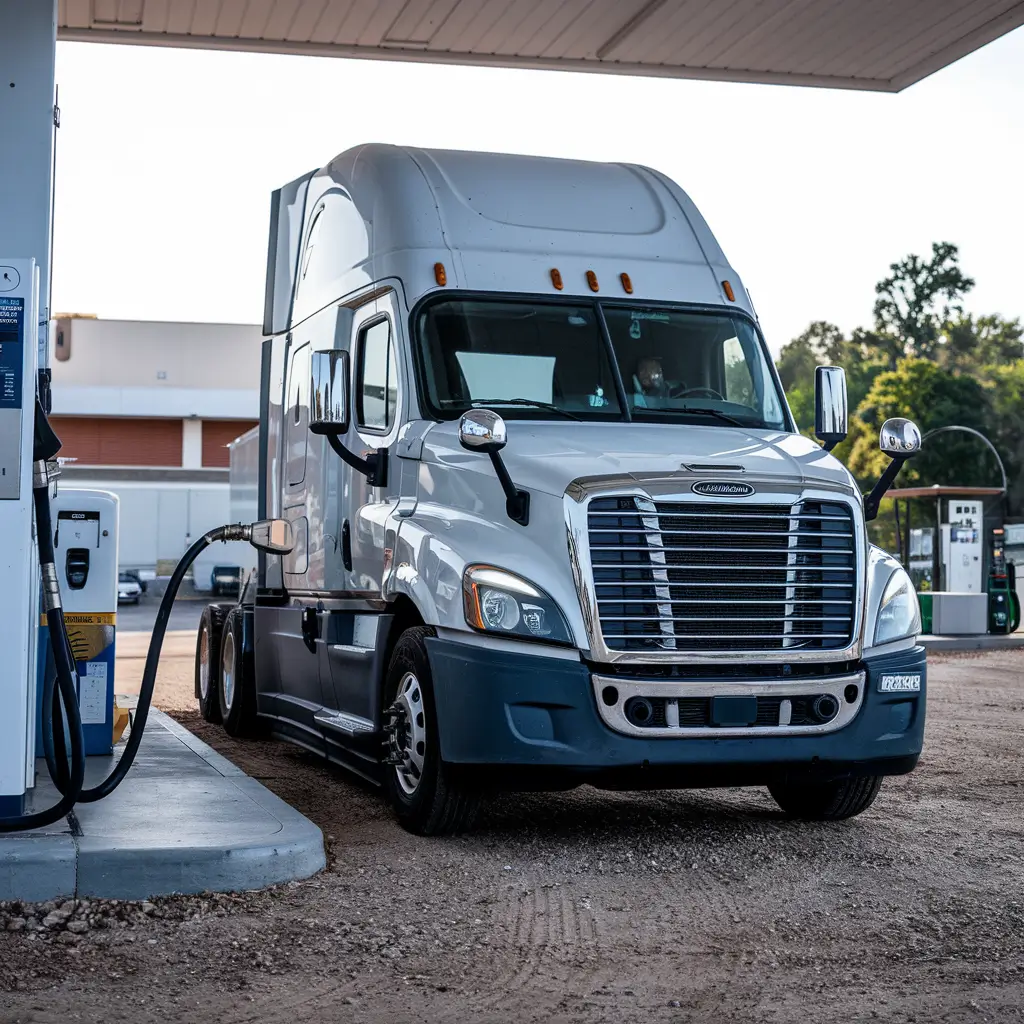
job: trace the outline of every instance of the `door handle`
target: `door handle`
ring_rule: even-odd
[[[315,650],[315,642],[320,636],[318,610],[312,607],[307,607],[303,609],[301,617],[301,629],[304,642],[308,649]]]

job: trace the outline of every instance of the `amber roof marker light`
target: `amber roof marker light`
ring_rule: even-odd
[[[447,277],[445,268],[442,262],[438,262],[434,264],[434,274],[437,285],[443,287],[447,284]]]
[[[729,280],[724,280],[721,282],[724,293],[730,302],[736,302],[734,290]]]
[[[551,283],[555,289],[561,291],[563,288],[563,281],[560,272],[557,268],[551,268],[550,273]]]
[[[624,272],[620,274],[620,279],[623,288],[626,294],[633,294],[633,286],[630,277],[628,273]]]
[[[593,270],[588,270],[586,273],[586,277],[590,290],[596,293],[599,291],[599,286],[596,274]]]

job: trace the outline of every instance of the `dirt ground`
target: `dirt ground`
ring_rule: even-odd
[[[785,822],[763,790],[607,794],[585,787],[567,794],[504,797],[492,806],[474,836],[428,841],[401,832],[377,794],[302,752],[271,742],[237,743],[197,719],[191,695],[191,638],[174,638],[161,674],[157,703],[320,825],[328,839],[330,868],[315,879],[260,893],[67,908],[80,934],[20,930],[0,933],[0,1021],[264,1022],[331,1021],[645,1022],[702,1020],[775,1022],[862,1021],[1024,1021],[1024,817],[1020,806],[1024,777],[1024,651],[933,659],[925,756],[913,775],[888,781],[871,811],[835,826]],[[42,913],[38,907],[6,908],[7,919]],[[121,680],[132,670],[131,650],[122,649]]]

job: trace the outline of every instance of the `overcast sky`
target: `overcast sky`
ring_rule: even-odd
[[[968,303],[972,310],[1024,316],[1021,249],[1024,215],[1024,30],[1018,30],[897,95],[608,76],[61,43],[56,54],[62,125],[58,135],[53,309],[112,318],[261,322],[269,192],[356,143],[372,141],[644,163],[670,174],[694,199],[750,290],[773,351],[815,319],[829,319],[847,330],[870,321],[874,285],[894,260],[945,239],[961,246],[963,268],[979,282]]]

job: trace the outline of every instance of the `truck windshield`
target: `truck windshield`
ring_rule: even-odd
[[[755,328],[745,318],[728,314],[615,303],[551,303],[498,299],[446,299],[429,303],[418,316],[417,333],[424,395],[429,413],[439,419],[454,419],[476,404],[498,408],[506,418],[551,418],[554,412],[581,419],[701,423],[787,430],[783,404]]]

